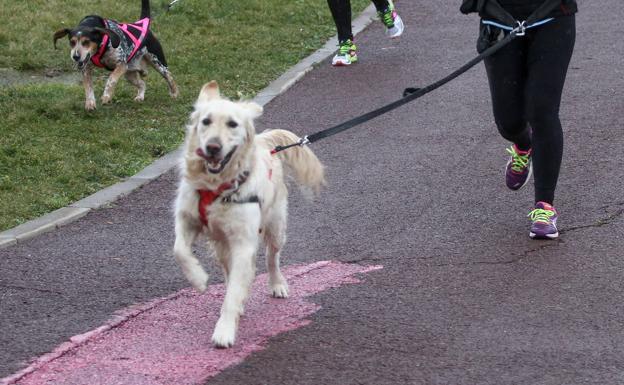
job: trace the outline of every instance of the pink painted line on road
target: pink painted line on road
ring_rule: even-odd
[[[200,384],[232,365],[240,363],[251,353],[264,349],[269,338],[281,333],[299,328],[310,323],[307,318],[321,308],[305,298],[327,289],[360,282],[354,275],[381,269],[383,266],[364,266],[327,261],[307,265],[291,266],[283,271],[290,284],[290,297],[284,300],[271,298],[268,294],[266,273],[257,277],[247,304],[245,317],[241,318],[236,344],[232,349],[222,350],[213,348],[210,340],[224,295],[223,284],[210,286],[202,295],[190,289],[184,289],[170,296],[124,310],[103,326],[72,338],[49,353],[35,360],[29,367],[14,375],[0,380],[0,384],[39,385],[43,384],[138,385]]]

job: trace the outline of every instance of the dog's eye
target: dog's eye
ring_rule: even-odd
[[[88,47],[90,42],[86,40],[83,40],[82,42],[82,46],[84,47]]]
[[[75,41],[71,40],[69,43],[71,48],[75,47],[76,43]]]
[[[230,120],[227,122],[227,126],[231,128],[236,128],[238,125],[238,123],[232,120]]]
[[[210,118],[205,118],[202,120],[202,124],[206,126],[210,125],[212,122]]]

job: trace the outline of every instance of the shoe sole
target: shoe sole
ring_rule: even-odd
[[[531,232],[530,231],[529,236],[530,238],[535,239],[554,239],[558,238],[559,234],[558,232],[553,234],[538,235],[538,234]]]
[[[357,63],[357,58],[356,60],[348,62],[340,60],[341,61],[332,61],[332,66],[336,67],[349,66],[353,64]]]
[[[402,34],[404,31],[404,24],[400,16],[398,14],[395,20],[395,27],[399,29],[399,30],[397,33],[393,34],[387,34],[386,36],[392,39],[397,38],[402,35]]]
[[[532,174],[532,160],[529,165],[529,172],[527,177],[524,183],[520,186],[516,188],[508,187],[510,186],[506,185],[509,189],[513,191],[517,191],[521,189],[526,186],[529,182],[531,178]],[[506,174],[507,168],[511,162],[511,158],[506,165],[504,170],[504,174],[506,178]]]
[[[357,55],[354,55],[348,60],[341,58],[347,55],[342,55],[342,57],[338,55],[336,55],[332,60],[332,66],[340,67],[341,66],[348,66],[354,64],[358,61],[358,59]]]

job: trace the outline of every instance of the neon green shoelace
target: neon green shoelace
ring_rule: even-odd
[[[391,28],[394,27],[394,19],[393,17],[394,5],[392,1],[388,1],[388,8],[383,11],[378,12],[378,14],[384,24],[387,28]]]
[[[511,169],[516,172],[522,173],[527,166],[530,160],[530,154],[522,155],[518,154],[515,150],[513,146],[510,147],[505,150],[511,155],[512,159]]]
[[[351,50],[355,50],[356,48],[352,41],[350,40],[346,40],[346,41],[340,44],[339,53],[342,55],[348,55]]]
[[[393,9],[392,5],[389,8],[384,11],[379,13],[379,15],[383,22],[386,27],[390,28],[394,26]]]
[[[550,223],[551,221],[551,217],[555,216],[555,212],[551,210],[541,209],[533,209],[528,215],[529,218],[534,222],[539,222]]]

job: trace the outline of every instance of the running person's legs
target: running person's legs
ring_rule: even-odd
[[[333,18],[337,29],[339,44],[339,51],[334,57],[332,61],[332,65],[337,66],[349,65],[357,61],[356,47],[353,41],[353,37],[351,21],[352,14],[350,0],[327,0]],[[386,27],[386,35],[390,37],[397,37],[401,35],[404,29],[402,20],[395,11],[394,6],[390,0],[372,0],[373,3],[382,21]]]
[[[338,37],[338,41],[353,40],[352,27],[351,23],[352,21],[352,16],[350,0],[327,0],[329,8],[337,28]],[[383,12],[389,9],[390,7],[388,0],[373,0],[372,2],[379,13]]]
[[[563,152],[563,135],[559,115],[560,103],[569,63],[573,52],[575,41],[575,16],[560,17],[535,30],[534,34],[529,36],[529,46],[527,59],[528,69],[528,75],[526,81],[526,117],[532,129],[532,137],[535,189],[535,202],[553,203]]]
[[[526,56],[526,41],[518,38],[497,53],[485,60],[485,64],[489,82],[495,121],[500,134],[514,144],[507,150],[511,155],[506,167],[505,173],[506,185],[513,190],[518,190],[527,184],[531,175],[531,136],[525,115],[525,88],[526,70],[525,66]]]
[[[492,56],[485,59],[485,65],[489,83],[495,122],[501,136],[513,143],[521,150],[529,150],[531,146],[531,137],[525,114],[525,97],[524,84],[526,77],[525,63],[526,59],[526,41],[518,37]]]
[[[350,0],[327,0],[329,8],[335,23],[337,29],[338,37],[339,41],[353,40],[351,21],[352,14],[351,13],[351,9]]]
[[[533,157],[535,173],[535,208],[529,215],[533,221],[529,235],[533,238],[557,238],[559,233],[556,225],[558,214],[552,205],[561,164],[563,149],[563,135],[559,115],[561,97],[569,63],[573,52],[575,41],[575,17],[571,15],[558,18],[540,28],[530,35],[527,61],[528,75],[526,82],[526,115],[532,130]]]
[[[337,66],[342,66],[349,65],[357,61],[356,47],[353,41],[351,18],[352,17],[350,0],[327,0],[333,18],[336,25],[339,43],[339,50],[332,60],[332,65]]]
[[[526,37],[518,38],[491,58],[486,59],[486,68],[492,96],[494,114],[497,126],[501,135],[515,144],[508,169],[514,164],[513,159],[519,160],[522,150],[531,149],[532,164],[535,174],[535,194],[536,208],[529,214],[533,222],[530,233],[531,237],[546,238],[554,238],[558,236],[556,225],[557,213],[552,205],[561,163],[563,147],[563,138],[561,124],[559,118],[559,109],[563,87],[575,40],[575,25],[574,16],[564,16],[533,30],[528,31]]]

